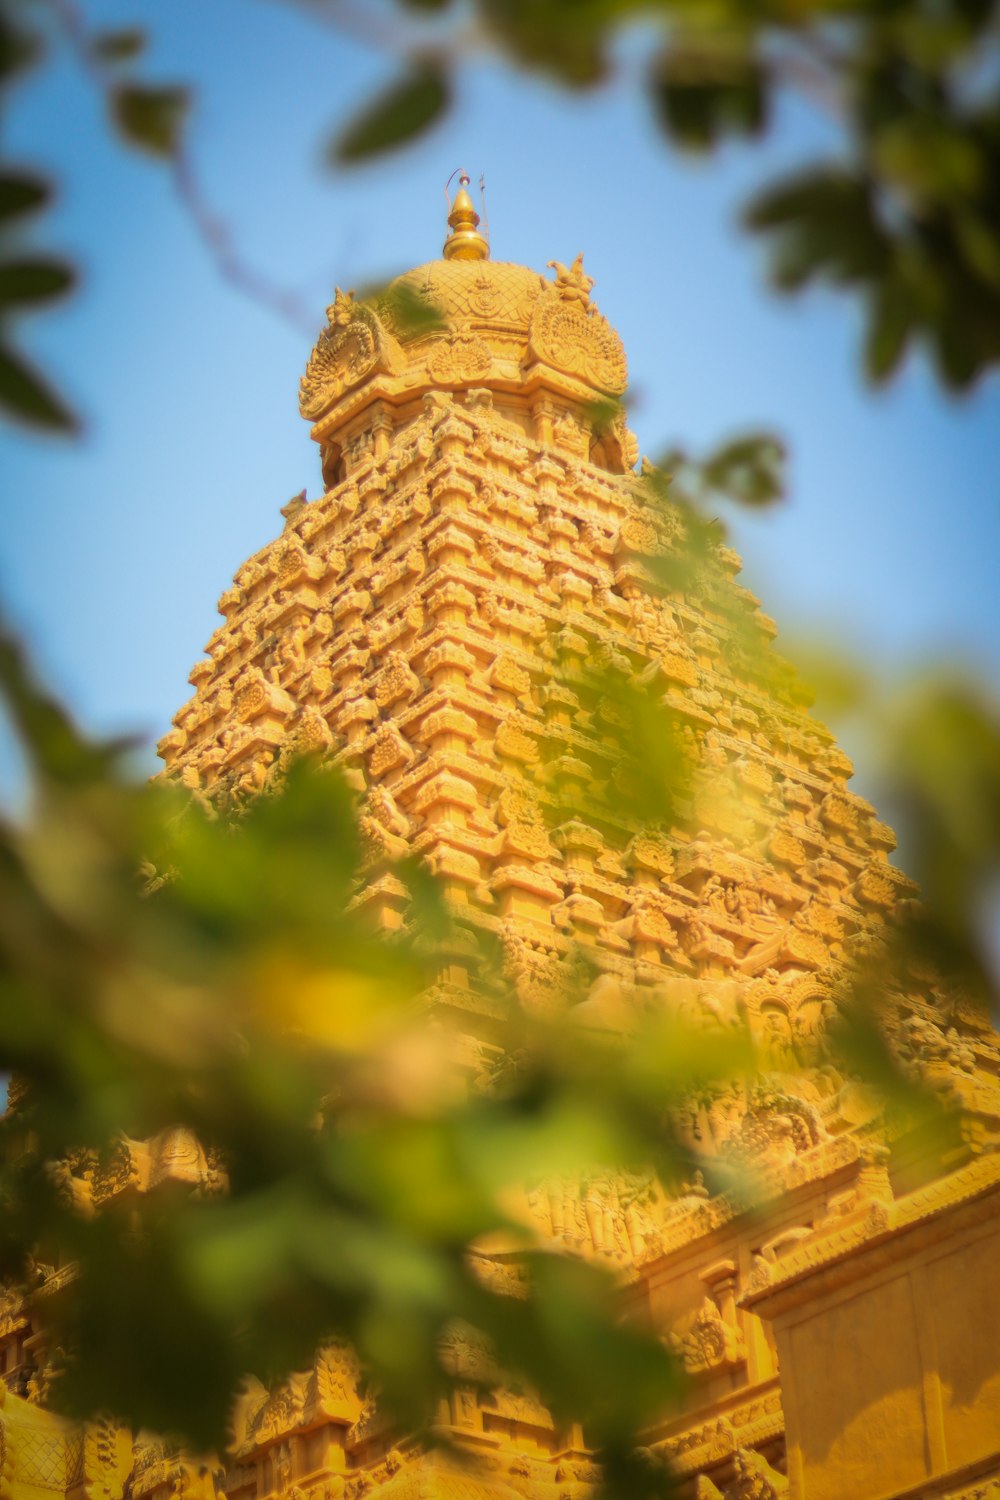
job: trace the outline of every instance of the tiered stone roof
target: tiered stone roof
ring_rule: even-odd
[[[392,872],[399,855],[416,851],[436,875],[461,929],[498,940],[516,993],[531,1004],[572,971],[576,1020],[591,1027],[627,1026],[644,1007],[671,1006],[711,1028],[747,1023],[761,1047],[761,1076],[692,1100],[684,1127],[696,1148],[757,1170],[760,1193],[754,1208],[695,1179],[673,1195],[652,1181],[544,1182],[525,1195],[525,1213],[553,1240],[621,1267],[628,1298],[645,1309],[693,1377],[691,1405],[650,1432],[694,1497],[785,1495],[785,1416],[772,1334],[752,1309],[818,1270],[925,1218],[936,1203],[979,1201],[997,1175],[972,1157],[1000,1120],[997,1038],[966,1003],[917,979],[895,998],[894,1035],[903,1060],[963,1100],[967,1140],[943,1172],[926,1171],[909,1197],[878,1127],[876,1104],[824,1046],[836,988],[854,947],[877,940],[913,887],[889,861],[894,835],[848,784],[852,767],[771,645],[775,627],[736,579],[740,560],[721,543],[679,574],[688,519],[645,465],[616,403],[627,387],[620,339],[595,307],[581,257],[548,276],[488,259],[468,198],[453,211],[447,257],[407,273],[369,302],[338,290],[302,381],[301,406],[321,451],[324,494],[286,505],[284,531],[241,567],[218,605],[224,619],[190,678],[196,690],[159,746],[168,776],[203,797],[232,801],[266,792],[301,747],[322,751],[344,767],[359,796],[367,875],[357,896],[389,930],[405,921],[405,890]],[[584,1500],[597,1477],[578,1432],[562,1433],[529,1395],[475,1389],[475,1350],[455,1348],[456,1368],[471,1374],[442,1423],[488,1461],[490,1487],[393,1443],[346,1350],[323,1348],[312,1371],[246,1395],[224,1488],[232,1500],[496,1495]],[[664,704],[663,761],[693,770],[669,813],[645,817],[627,747],[629,694]],[[214,1170],[194,1141],[125,1143],[109,1192]],[[170,1456],[142,1452],[130,1482],[131,1500],[162,1500],[195,1479]],[[457,958],[431,1000],[464,1015],[475,1041],[475,974]],[[514,1257],[484,1256],[484,1275],[509,1276]]]
[[[625,392],[626,364],[618,337],[593,305],[580,258],[548,279],[520,266],[447,258],[409,272],[368,305],[339,292],[302,383],[302,407],[323,453],[326,493],[291,510],[283,533],[242,567],[219,606],[226,619],[191,678],[198,690],[161,746],[169,774],[210,795],[242,796],[266,787],[297,744],[322,745],[349,770],[362,800],[369,873],[362,898],[391,926],[404,919],[392,859],[417,850],[437,875],[461,923],[500,937],[509,976],[525,1002],[540,997],[579,952],[588,959],[576,1019],[613,1028],[648,1004],[672,1005],[712,1027],[747,1021],[759,1041],[765,1071],[749,1093],[739,1084],[692,1103],[687,1124],[692,1145],[757,1169],[763,1203],[755,1222],[736,1198],[709,1195],[701,1181],[669,1200],[654,1183],[543,1183],[527,1206],[541,1230],[583,1253],[616,1259],[696,1380],[698,1412],[667,1422],[659,1438],[680,1474],[729,1473],[734,1495],[781,1454],[783,1419],[774,1355],[763,1325],[737,1305],[790,1267],[823,1255],[824,1234],[854,1243],[884,1231],[895,1209],[873,1102],[824,1051],[823,1037],[851,946],[876,939],[913,886],[888,860],[894,835],[848,784],[853,769],[770,644],[775,628],[737,578],[739,559],[722,544],[680,576],[660,564],[683,555],[686,518],[647,467],[637,475],[635,443],[621,416],[602,405]],[[969,1007],[942,1004],[917,982],[898,1004],[899,1044],[932,1069],[929,1048],[982,1123],[1000,1116],[996,1039]],[[615,681],[664,703],[671,737],[696,768],[673,819],[651,826],[630,794],[627,717]],[[587,1461],[556,1474],[551,1437],[547,1454],[510,1462],[503,1477],[523,1494],[577,1494]],[[478,1407],[454,1421],[483,1433],[517,1426],[499,1391],[492,1416]]]

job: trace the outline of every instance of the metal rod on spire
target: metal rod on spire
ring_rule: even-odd
[[[481,203],[483,229],[486,240],[489,241],[489,224],[485,193],[485,174],[481,173],[478,181]]]

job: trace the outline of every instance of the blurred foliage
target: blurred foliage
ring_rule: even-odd
[[[0,409],[9,417],[46,432],[74,432],[78,421],[49,380],[32,367],[13,341],[19,318],[64,296],[76,284],[75,268],[68,262],[23,246],[30,222],[51,199],[51,190],[44,178],[4,162],[0,167]],[[170,157],[177,149],[180,129],[188,101],[184,88],[147,88],[118,76],[144,50],[145,34],[140,28],[100,32],[89,38],[70,3],[35,7],[6,0],[0,7],[0,106],[10,109],[10,93],[44,58],[49,41],[46,10],[51,9],[64,20],[69,34],[94,76],[107,84],[109,113],[122,139],[155,155]]]
[[[411,894],[407,928],[387,939],[352,902],[362,871],[351,794],[334,768],[294,763],[281,787],[228,815],[176,788],[133,784],[121,768],[125,746],[89,743],[31,680],[18,649],[6,640],[0,653],[0,694],[25,746],[35,781],[31,816],[0,828],[0,1067],[15,1077],[16,1103],[0,1123],[0,1274],[41,1287],[41,1266],[77,1266],[58,1292],[39,1291],[38,1313],[60,1361],[51,1399],[71,1414],[110,1409],[135,1426],[174,1431],[197,1445],[221,1444],[232,1399],[248,1372],[266,1380],[310,1362],[319,1336],[348,1338],[397,1421],[421,1429],[450,1385],[441,1341],[457,1322],[476,1331],[504,1376],[537,1388],[559,1422],[580,1421],[608,1463],[609,1493],[625,1495],[639,1429],[678,1397],[679,1375],[661,1342],[622,1320],[611,1273],[536,1244],[529,1220],[510,1209],[527,1182],[557,1175],[654,1166],[666,1182],[690,1172],[690,1156],[674,1142],[667,1113],[683,1092],[749,1064],[746,1037],[708,1046],[670,1015],[647,1018],[634,1045],[613,1047],[573,1021],[557,994],[549,1012],[524,1012],[501,984],[499,952],[473,955],[502,1065],[483,1088],[466,1088],[449,1027],[431,1024],[421,994],[449,956],[466,953],[426,876],[404,863],[394,868]],[[115,1171],[121,1142],[185,1130],[209,1148],[198,1190],[168,1183],[149,1195],[108,1196],[97,1214],[85,1210],[83,1185]],[[474,1244],[499,1234],[522,1253],[515,1296],[484,1279]],[[644,1494],[664,1493],[664,1474],[645,1466]]]
[[[90,44],[93,55],[102,63],[111,64],[128,62],[142,54],[146,45],[146,34],[141,28],[132,27],[122,29],[99,32],[92,37]]]
[[[494,1376],[536,1389],[558,1422],[579,1421],[604,1462],[607,1496],[665,1495],[668,1478],[638,1446],[644,1426],[681,1397],[681,1376],[661,1342],[622,1316],[613,1276],[539,1241],[516,1205],[527,1183],[625,1170],[680,1185],[701,1165],[714,1186],[749,1194],[753,1185],[691,1155],[671,1123],[687,1099],[755,1066],[744,1031],[696,1031],[669,1009],[628,1017],[628,1034],[607,1037],[573,1012],[593,978],[585,965],[542,1005],[524,1009],[501,981],[501,953],[453,928],[432,880],[408,861],[393,867],[409,892],[408,924],[389,938],[352,901],[365,872],[350,789],[329,762],[293,762],[282,782],[227,812],[176,787],[133,784],[123,767],[128,745],[91,743],[33,681],[11,640],[0,646],[0,696],[28,755],[34,786],[30,816],[0,826],[0,1067],[16,1079],[16,1105],[0,1122],[0,1274],[37,1289],[36,1310],[58,1362],[50,1399],[70,1414],[112,1410],[133,1426],[172,1431],[199,1447],[222,1444],[232,1398],[249,1372],[266,1381],[310,1363],[318,1338],[348,1339],[397,1422],[425,1431],[452,1379],[444,1347],[457,1325],[489,1351]],[[898,941],[845,975],[839,1060],[909,1119],[932,1102],[902,1073],[879,1024],[880,1004],[929,953],[948,975],[990,981],[977,896],[1000,872],[1000,722],[991,708],[950,686],[893,707],[896,779],[924,841],[914,851],[930,897],[899,928]],[[613,765],[628,745],[628,775],[609,790],[618,818],[684,827],[695,767],[682,735],[661,708],[662,684],[632,681],[624,663],[603,659],[556,670],[603,726]],[[178,1137],[206,1149],[194,1187],[167,1182],[150,1194],[108,1194],[94,1215],[85,1186],[122,1170],[122,1143]],[[422,999],[444,968],[473,970],[490,1018],[482,1086],[470,1089],[454,1031]],[[671,504],[690,524],[675,549],[700,576],[719,548],[719,524],[698,528],[694,494],[718,494],[732,463],[679,464]],[[502,1289],[485,1276],[476,1246],[498,1240],[517,1250],[520,1280]],[[839,691],[854,706],[869,694],[863,672],[839,669]],[[54,1294],[45,1287],[44,1267],[76,1266]],[[751,653],[755,632],[733,621],[734,640]],[[746,439],[717,450],[746,464]]]
[[[612,69],[616,38],[629,24],[642,23],[648,44],[647,84],[656,119],[670,142],[683,149],[709,151],[730,137],[761,136],[783,91],[798,92],[835,117],[842,130],[837,157],[767,186],[750,206],[744,223],[770,240],[773,284],[785,292],[821,278],[856,292],[865,304],[865,370],[875,382],[886,379],[915,340],[926,343],[943,384],[962,389],[1000,359],[1000,109],[995,88],[1000,57],[1000,16],[994,0],[899,0],[810,0],[804,4],[766,3],[750,7],[741,0],[479,0],[472,6],[480,27],[516,66],[539,69],[568,88],[586,88],[601,82]]]
[[[382,283],[364,288],[359,295],[360,300],[368,301],[374,306],[380,319],[402,340],[415,339],[447,329],[447,321],[442,311],[430,297],[419,295],[415,289],[404,281],[393,284]]]
[[[773,285],[789,293],[820,279],[853,293],[865,307],[864,368],[874,382],[887,380],[914,344],[924,344],[944,385],[963,390],[1000,360],[1000,110],[996,88],[1000,59],[1000,12],[994,0],[816,0],[748,6],[741,0],[430,0],[394,0],[358,10],[327,0],[282,0],[325,24],[388,52],[396,59],[397,79],[334,131],[326,153],[331,164],[359,164],[416,139],[447,114],[463,69],[484,51],[499,52],[513,69],[539,71],[567,90],[593,89],[613,72],[619,36],[641,26],[649,104],[666,140],[681,150],[709,153],[731,138],[762,137],[783,93],[798,93],[835,119],[841,136],[835,154],[763,187],[744,212],[745,227],[768,242]],[[141,24],[91,32],[79,0],[0,1],[0,89],[8,91],[64,37],[106,97],[110,120],[124,144],[164,158],[177,158],[191,98],[183,84],[150,83],[135,76],[149,41]],[[64,266],[61,282],[13,278],[0,293],[0,407],[10,417],[52,430],[71,430],[74,419],[58,395],[15,349],[9,335],[15,318],[72,285],[72,268]],[[44,206],[48,186],[11,168],[4,171],[1,231],[5,244],[20,237],[22,217]]]
[[[91,744],[37,687],[10,640],[0,647],[0,694],[23,739],[36,785],[30,818],[0,826],[0,1063],[26,1090],[0,1125],[0,1272],[37,1285],[40,1266],[76,1263],[78,1273],[41,1310],[64,1364],[53,1394],[68,1411],[114,1410],[130,1422],[220,1443],[233,1393],[248,1371],[267,1379],[308,1361],[325,1330],[350,1339],[400,1422],[422,1427],[450,1382],[440,1345],[457,1321],[479,1332],[506,1376],[535,1386],[558,1418],[580,1420],[605,1459],[609,1492],[632,1497],[664,1493],[665,1476],[634,1447],[643,1423],[679,1396],[678,1373],[660,1343],[621,1321],[609,1275],[538,1247],[509,1204],[525,1181],[612,1164],[680,1179],[692,1166],[671,1133],[669,1105],[693,1087],[750,1065],[745,1037],[709,1046],[670,1016],[646,1017],[631,1045],[610,1048],[574,1025],[556,996],[549,1015],[512,1006],[495,952],[465,953],[427,876],[404,864],[413,920],[389,943],[350,902],[362,866],[350,796],[335,772],[293,766],[283,787],[228,818],[204,802],[129,781],[120,745]],[[1000,358],[1000,114],[995,101],[998,11],[984,0],[815,0],[747,6],[732,0],[402,0],[381,10],[398,21],[399,81],[335,133],[330,159],[361,163],[426,131],[448,110],[462,66],[484,42],[573,90],[593,87],[608,74],[621,30],[643,23],[651,108],[672,144],[702,151],[765,131],[781,91],[796,88],[834,108],[843,125],[840,156],[766,188],[746,212],[747,228],[768,238],[776,286],[788,292],[823,277],[861,297],[867,311],[866,370],[883,381],[916,340],[929,347],[945,384],[964,388]],[[928,958],[994,1006],[997,981],[986,894],[1000,889],[1000,721],[994,706],[955,682],[889,696],[841,661],[828,676],[841,708],[867,713],[897,799],[909,867],[923,887],[881,975],[853,976],[856,999]],[[140,78],[148,38],[141,26],[88,33],[72,0],[0,5],[0,87],[8,94],[66,36],[106,98],[110,121],[124,144],[176,163],[191,99],[184,86]],[[72,289],[73,267],[30,246],[31,221],[51,199],[45,180],[6,164],[0,174],[0,403],[9,416],[47,430],[71,430],[73,415],[15,347],[16,321]],[[709,568],[723,532],[709,512],[720,502],[766,507],[782,494],[783,448],[772,436],[750,433],[697,460],[677,449],[644,476],[650,504],[680,520],[680,543],[650,560],[671,588]],[[633,747],[634,775],[613,790],[627,818],[683,822],[691,752],[645,682],[611,659],[572,682],[615,742]],[[115,1143],[182,1127],[207,1144],[219,1193],[162,1192],[84,1215],[74,1183],[114,1168]],[[430,1027],[417,1001],[445,953],[492,981],[493,1031],[508,1062],[481,1091],[460,1087],[448,1028]],[[844,1033],[844,1057],[913,1107],[869,1008],[856,1008]],[[503,1295],[484,1280],[469,1246],[502,1233],[522,1247],[521,1295]],[[730,620],[730,657],[761,678],[774,670],[750,615]],[[392,315],[413,334],[433,330],[435,314],[403,297]],[[315,0],[316,17],[349,26],[348,14]]]
[[[44,179],[3,162],[0,166],[0,408],[14,418],[47,430],[72,430],[76,421],[66,405],[14,345],[12,335],[19,316],[44,306],[69,290],[76,278],[69,263],[22,249],[26,225],[48,202],[52,192]],[[0,97],[37,62],[40,46],[34,34],[20,28],[0,9]]]
[[[896,682],[884,683],[844,652],[802,642],[795,645],[795,662],[815,690],[818,708],[833,721],[848,724],[898,836],[903,862],[920,887],[921,900],[912,903],[897,934],[896,952],[888,958],[899,967],[939,971],[976,1000],[985,1015],[1000,1019],[1000,705],[984,685],[954,671],[928,669]]]
[[[344,165],[361,163],[378,154],[404,144],[430,128],[443,114],[450,104],[450,88],[447,75],[436,65],[428,62],[394,85],[377,99],[341,133],[332,148],[333,161]]]
[[[114,121],[121,135],[134,145],[157,156],[170,156],[176,149],[188,102],[187,91],[181,88],[154,88],[123,84],[112,90],[111,101]]]
[[[765,507],[782,498],[785,492],[784,464],[787,455],[781,440],[769,432],[753,432],[727,440],[700,460],[693,460],[681,449],[669,449],[657,467],[671,479],[670,498],[676,504],[683,498],[686,516],[695,517],[722,499],[753,508]]]

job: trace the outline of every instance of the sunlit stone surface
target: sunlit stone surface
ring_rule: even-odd
[[[693,1377],[686,1410],[667,1414],[647,1442],[671,1457],[682,1497],[831,1500],[1000,1496],[1000,1173],[997,1039],[962,997],[916,981],[895,1007],[896,1048],[909,1067],[962,1100],[962,1125],[946,1154],[883,1135],[870,1097],[824,1049],[833,986],[854,946],[874,937],[913,888],[887,860],[894,837],[847,784],[851,763],[806,711],[791,672],[769,646],[775,627],[734,579],[740,561],[722,546],[685,588],[667,588],[655,562],[674,548],[681,521],[668,503],[651,504],[630,431],[606,406],[626,388],[625,356],[616,333],[596,309],[580,259],[549,276],[489,260],[464,188],[453,210],[446,258],[413,270],[369,304],[339,290],[301,383],[301,406],[321,451],[325,493],[286,505],[283,533],[241,567],[219,604],[224,620],[190,679],[196,690],[159,746],[167,771],[199,795],[241,797],[265,790],[297,747],[324,748],[345,767],[359,794],[369,873],[362,899],[389,929],[401,922],[404,894],[390,867],[400,852],[418,851],[438,877],[460,922],[500,936],[510,981],[525,1004],[540,1003],[578,945],[591,962],[578,1017],[592,1027],[622,1028],[643,1006],[670,1005],[716,1029],[745,1017],[759,1040],[766,1070],[751,1089],[740,1083],[692,1103],[686,1128],[698,1149],[758,1171],[762,1197],[752,1213],[697,1179],[672,1196],[650,1181],[547,1182],[526,1195],[525,1214],[566,1248],[619,1266],[627,1298],[645,1309]],[[228,1471],[220,1478],[108,1428],[70,1437],[41,1412],[45,1367],[16,1296],[0,1310],[7,1397],[0,1414],[7,1493],[32,1500],[55,1494],[136,1499],[331,1500],[509,1497],[584,1500],[597,1477],[578,1428],[562,1432],[528,1395],[460,1388],[440,1422],[482,1459],[485,1478],[459,1474],[396,1438],[360,1387],[351,1357],[334,1347],[275,1391],[254,1386],[237,1409]],[[618,702],[594,687],[603,672],[665,700],[702,773],[676,826],[651,832],[631,817]],[[114,1170],[89,1184],[94,1200],[212,1174],[198,1142],[180,1133],[123,1146]],[[470,1067],[489,1053],[475,1027],[474,978],[456,961],[427,1002],[467,1030]],[[455,1341],[454,1370],[475,1373],[477,1352]],[[490,1274],[512,1274],[499,1254]]]

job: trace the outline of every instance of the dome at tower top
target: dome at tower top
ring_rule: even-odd
[[[399,408],[423,393],[484,387],[526,400],[541,388],[582,410],[597,401],[615,400],[625,392],[627,374],[624,350],[617,334],[591,300],[592,278],[584,271],[582,253],[568,264],[550,260],[551,279],[523,265],[489,260],[489,245],[467,191],[468,177],[463,173],[449,216],[442,256],[397,276],[383,292],[361,299],[338,288],[300,386],[300,410],[314,425],[313,436],[325,445],[373,401],[380,400]]]
[[[550,283],[539,273],[517,263],[480,260],[440,259],[423,264],[395,278],[375,305],[383,319],[389,322],[404,343],[407,338],[407,307],[415,297],[445,324],[453,327],[461,325],[524,331],[528,328],[538,297]]]
[[[381,293],[363,300],[339,289],[300,386],[301,414],[319,425],[313,434],[321,440],[362,402],[384,396],[399,401],[425,390],[486,386],[516,392],[541,383],[575,401],[620,397],[626,388],[627,372],[624,350],[616,332],[590,300],[591,281],[578,255],[569,266],[552,261],[553,279],[520,264],[479,259],[441,258],[401,274]]]

